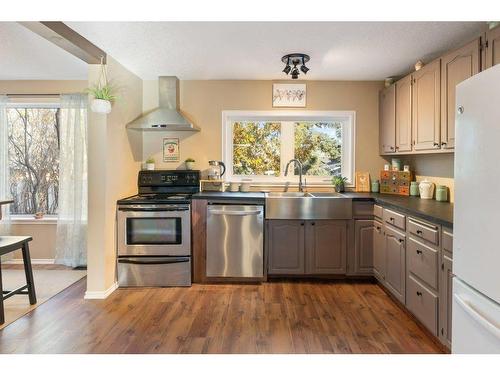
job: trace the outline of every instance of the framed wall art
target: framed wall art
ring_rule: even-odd
[[[178,162],[179,160],[180,155],[179,150],[179,138],[164,138],[163,141],[163,161],[166,162]]]
[[[306,84],[273,84],[273,93],[272,97],[273,103],[273,107],[306,107]]]

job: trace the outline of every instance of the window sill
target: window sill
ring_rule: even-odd
[[[11,216],[9,220],[5,220],[6,223],[10,223],[12,225],[32,224],[47,225],[56,225],[58,220],[57,216],[50,216],[44,217],[40,219],[36,219],[31,215],[14,215],[16,216]]]

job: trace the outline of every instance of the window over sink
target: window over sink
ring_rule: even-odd
[[[354,167],[354,148],[355,112],[351,111],[223,111],[223,160],[227,167],[226,179],[230,181],[250,181],[262,184],[282,184],[298,182],[299,170],[297,165],[291,163],[287,176],[285,176],[285,167],[290,159],[297,159],[303,164],[303,175],[309,184],[330,184],[332,177],[341,175],[347,177],[349,185],[353,181]]]

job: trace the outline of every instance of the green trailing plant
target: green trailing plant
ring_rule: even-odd
[[[117,98],[117,96],[113,94],[113,89],[110,84],[101,85],[97,84],[85,90],[89,93],[96,99],[106,100],[112,102],[114,102]]]
[[[191,158],[188,158],[184,161],[187,163],[189,162],[193,162],[194,164],[195,160],[196,159]]]
[[[154,158],[150,156],[150,157],[147,158],[146,163],[149,164],[153,164],[155,163],[155,159]]]

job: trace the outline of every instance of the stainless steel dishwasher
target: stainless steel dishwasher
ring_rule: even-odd
[[[260,205],[209,205],[207,209],[207,238],[206,271],[207,277],[250,277],[254,278],[263,277],[263,241],[264,207]]]

